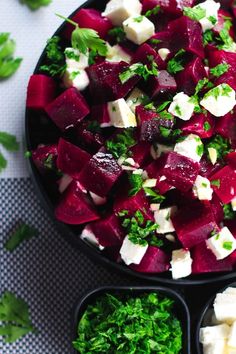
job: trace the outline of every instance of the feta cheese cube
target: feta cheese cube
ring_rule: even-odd
[[[213,189],[211,188],[210,181],[206,178],[199,175],[198,175],[194,184],[193,188],[193,192],[196,197],[200,200],[210,200],[212,199]]]
[[[105,249],[104,248],[104,247],[100,245],[96,237],[92,231],[90,226],[88,224],[83,230],[80,236],[80,238],[92,245],[99,248],[101,250]]]
[[[110,46],[107,42],[107,45],[108,51],[106,57],[106,61],[113,62],[118,62],[123,61],[127,63],[130,63],[131,61],[131,56],[119,45]]]
[[[135,244],[129,240],[128,236],[126,236],[124,240],[120,250],[120,254],[122,259],[127,265],[134,264],[140,264],[140,263],[146,252],[148,247],[148,243],[147,245],[143,245]]]
[[[235,307],[236,300],[236,296],[231,294],[219,293],[216,296],[214,303],[214,310],[217,321],[222,322],[224,322],[230,325],[235,321],[236,321],[236,305]]]
[[[154,35],[155,31],[155,27],[154,25],[147,17],[143,16],[132,16],[127,19],[127,20],[123,22],[123,27],[126,34],[126,37],[131,41],[138,45],[140,45],[145,42]]]
[[[98,195],[90,191],[89,193],[95,205],[104,205],[106,203],[107,199],[106,197],[101,197]]]
[[[203,32],[204,32],[207,30],[211,29],[217,24],[218,20],[218,11],[220,7],[220,3],[216,3],[215,1],[211,0],[206,0],[205,2],[201,3],[193,8],[193,9],[197,9],[199,8],[205,10],[205,16],[201,19],[199,21],[200,25],[201,24]]]
[[[108,111],[110,118],[111,122],[114,127],[121,128],[136,127],[137,125],[136,118],[133,112],[132,112],[124,99],[125,98],[122,98],[115,101],[109,102],[108,103]]]
[[[89,62],[89,53],[85,54],[81,53],[78,49],[70,48],[71,47],[67,48],[66,47],[64,54],[65,52],[66,65],[68,69],[74,69],[74,71],[77,71],[79,69],[84,69],[89,66],[88,60]]]
[[[160,208],[160,204],[156,203],[151,203],[150,206],[150,210],[154,212],[154,211],[158,211]]]
[[[148,179],[144,181],[143,186],[145,188],[152,188],[156,186],[157,180],[158,179]]]
[[[152,157],[152,158],[156,160],[158,158],[163,154],[161,153],[166,153],[172,151],[173,151],[174,147],[172,146],[165,145],[163,144],[155,143],[155,144],[151,146],[150,153]]]
[[[222,293],[224,294],[228,294],[235,295],[236,297],[236,287],[229,287]]]
[[[218,340],[213,343],[205,345],[203,345],[203,353],[206,354],[228,354],[227,352],[227,348],[226,341],[224,340]]]
[[[172,253],[171,267],[172,275],[173,279],[177,279],[189,276],[192,272],[192,261],[191,256],[189,251],[182,249],[178,249],[180,250],[174,250]]]
[[[236,198],[234,198],[231,202],[231,204],[233,211],[236,211]]]
[[[135,113],[136,107],[140,105],[143,101],[146,96],[144,93],[144,92],[137,88],[134,88],[126,100],[126,102],[129,107],[133,113]]]
[[[77,89],[78,91],[82,91],[86,89],[88,87],[89,83],[89,78],[85,70],[81,69],[81,70],[76,71],[73,69],[66,68],[66,70],[63,77],[63,82],[66,88],[73,87]]]
[[[175,242],[176,239],[174,235],[172,234],[166,234],[165,237],[168,241],[173,242]]]
[[[141,14],[142,6],[139,0],[110,0],[107,4],[105,10],[102,14],[102,16],[109,18],[113,24],[113,25],[117,26],[121,26],[123,22],[124,21],[131,16],[135,15],[137,16]]]
[[[227,340],[230,332],[230,327],[226,324],[221,324],[214,326],[210,326],[204,327],[200,329],[199,338],[200,342],[203,344],[209,344],[213,343],[217,340]]]
[[[212,114],[217,117],[220,117],[225,115],[231,111],[234,107],[236,103],[235,96],[235,91],[227,84],[223,83],[208,91],[204,96],[200,103],[204,108]]]
[[[206,241],[207,246],[215,255],[218,261],[219,260],[223,259],[229,256],[236,248],[236,240],[230,231],[227,227],[223,227],[218,234],[215,235],[210,238]]]
[[[230,329],[229,335],[228,337],[228,341],[227,343],[229,347],[236,348],[236,321],[234,321]],[[235,305],[236,307],[236,304]]]
[[[159,226],[157,230],[158,235],[159,234],[163,234],[173,232],[175,231],[173,224],[170,217],[172,213],[176,210],[176,207],[171,207],[167,208],[161,209],[155,212],[154,215],[155,221]]]
[[[185,156],[197,162],[199,162],[200,161],[203,154],[204,146],[199,136],[194,134],[189,134],[184,140],[177,143],[176,144],[174,148],[174,151],[181,155]]]
[[[213,164],[214,166],[217,161],[217,150],[214,148],[208,148],[209,157],[212,164]]]
[[[169,54],[170,54],[170,50],[167,48],[160,48],[158,51],[158,53],[162,60],[165,61]]]
[[[173,97],[173,100],[168,109],[168,112],[181,119],[185,121],[189,120],[191,117],[194,111],[195,105],[192,101],[191,103],[191,97],[190,97],[182,92],[180,92]]]

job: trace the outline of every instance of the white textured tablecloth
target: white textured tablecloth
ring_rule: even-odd
[[[0,0],[0,32],[10,32],[16,41],[17,45],[16,55],[24,59],[18,71],[9,79],[0,83],[0,131],[7,131],[17,136],[21,142],[24,134],[24,117],[26,90],[28,80],[33,71],[35,66],[44,47],[47,39],[51,37],[62,21],[54,13],[59,13],[67,17],[71,13],[85,1],[81,0],[54,0],[50,6],[42,8],[34,12],[29,10],[27,6],[20,5],[19,0]],[[6,170],[0,174],[0,178],[9,177],[27,177],[28,174],[24,158],[21,144],[21,151],[15,154],[10,154],[4,151],[4,155],[8,161],[8,166]]]

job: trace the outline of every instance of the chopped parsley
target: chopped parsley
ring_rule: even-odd
[[[145,16],[140,15],[142,16],[135,17],[133,20],[134,22],[141,23],[143,21],[144,17]]]
[[[132,65],[127,69],[119,75],[120,80],[122,84],[126,83],[128,80],[136,75],[140,76],[141,77],[146,81],[150,76],[157,76],[158,74],[157,63],[156,65],[155,61],[151,61],[151,67],[149,68],[148,66],[141,63],[136,63]]]
[[[106,141],[106,147],[108,151],[112,154],[114,158],[118,159],[121,157],[127,157],[129,148],[135,145],[136,141],[134,137],[134,131],[131,127],[130,129],[126,129],[121,133],[117,134],[113,139],[109,140]]]
[[[73,343],[74,347],[80,354],[97,353],[103,354],[126,353],[142,353],[149,354],[154,353],[177,354],[181,353],[183,337],[181,324],[175,314],[174,307],[174,301],[158,292],[141,293],[137,294],[131,292],[126,292],[122,291],[121,294],[105,294],[97,298],[94,303],[89,304],[78,324],[77,338]]]
[[[176,104],[175,109],[176,114],[181,116],[182,114],[181,109],[179,105],[177,105]]]
[[[147,11],[144,16],[147,17],[151,17],[152,15],[156,15],[160,12],[161,8],[160,5],[155,6],[154,8]]]
[[[5,245],[5,247],[8,251],[12,252],[13,251],[24,241],[29,240],[33,237],[38,235],[38,233],[37,229],[26,224],[23,224],[17,228],[10,236]]]
[[[80,71],[72,71],[74,72],[70,73],[70,80],[74,80],[80,73]]]
[[[231,204],[225,204],[224,206],[223,204],[224,219],[227,220],[231,220],[235,218],[236,214],[233,210]]]
[[[65,59],[65,57],[62,48],[59,43],[61,39],[57,36],[55,36],[53,37],[47,41],[46,52],[47,63],[44,65],[40,66],[40,70],[45,73],[53,77],[57,76],[61,77],[64,73],[66,68]]]
[[[0,132],[0,145],[8,151],[11,152],[15,152],[19,151],[20,145],[15,136],[6,132]],[[0,172],[6,168],[7,166],[7,161],[1,152],[0,150]]]
[[[212,180],[211,183],[211,185],[216,186],[218,189],[220,186],[220,180],[218,179],[214,180]]]
[[[16,72],[20,65],[22,61],[22,58],[14,58],[14,54],[16,46],[16,44],[14,40],[10,38],[10,33],[2,32],[4,33],[0,33],[0,80],[5,79],[11,76]]]
[[[185,54],[185,50],[184,49],[180,49],[175,55],[172,59],[170,59],[167,65],[167,69],[170,74],[176,74],[178,72],[182,71],[184,69],[183,62],[184,64],[184,60],[183,55]]]
[[[227,251],[231,251],[233,246],[233,242],[231,241],[227,241],[223,242],[223,245],[222,245],[224,249],[229,250]]]
[[[128,177],[131,188],[129,191],[129,196],[133,196],[137,194],[142,188],[143,182],[142,176],[143,175],[139,174],[132,173],[131,175],[130,173]]]
[[[158,194],[157,192],[150,188],[146,187],[145,186],[144,191],[146,195],[146,196],[150,197],[152,203],[161,203],[165,200],[165,196]]]
[[[209,122],[207,120],[205,123],[204,121],[203,127],[206,132],[210,130],[211,128],[211,126]]]
[[[206,150],[208,153],[208,157],[209,155],[208,148],[213,148],[216,150],[218,159],[223,160],[225,156],[226,155],[230,152],[232,151],[231,145],[229,140],[227,138],[223,138],[221,135],[217,135],[213,137],[210,142],[206,144]]]
[[[213,97],[214,97],[216,101],[220,96],[230,96],[230,92],[231,94],[233,90],[232,89],[228,84],[223,83],[215,87],[210,90],[204,95],[204,99],[205,99],[212,96]]]
[[[222,75],[226,72],[227,72],[230,66],[230,65],[226,63],[223,63],[219,64],[215,67],[210,69],[210,73],[214,76],[216,77],[220,77]]]
[[[170,100],[166,101],[165,101],[156,108],[156,112],[158,113],[164,110],[172,101],[168,101]]]
[[[73,50],[70,50],[66,49],[64,53],[65,55],[68,59],[72,59],[76,61],[79,61],[80,59],[80,55],[76,54]]]
[[[190,7],[184,7],[183,10],[183,14],[193,20],[198,21],[199,21],[205,17],[206,17],[206,10],[199,6],[196,6],[192,8]]]
[[[47,6],[53,1],[51,0],[20,0],[21,3],[26,5],[32,10],[36,10],[43,6]]]
[[[196,150],[197,155],[201,157],[203,155],[204,151],[204,146],[201,142],[201,144],[197,145]]]
[[[160,133],[162,136],[162,137],[166,138],[170,137],[171,133],[171,129],[170,128],[166,128],[166,127],[161,126],[159,127]]]
[[[121,27],[116,27],[114,28],[110,30],[109,29],[108,35],[109,35],[114,38],[117,43],[121,43],[125,41],[126,37],[126,35],[124,29]]]
[[[213,16],[209,16],[207,19],[214,25],[217,23],[217,18]]]

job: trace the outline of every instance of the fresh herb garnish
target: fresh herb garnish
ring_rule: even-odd
[[[214,148],[217,152],[217,158],[221,160],[223,160],[225,156],[226,155],[230,152],[232,151],[231,145],[229,140],[227,138],[223,138],[221,135],[217,135],[213,137],[210,142],[205,145],[208,156],[209,156],[208,148]]]
[[[15,152],[19,151],[19,147],[20,147],[19,143],[17,141],[15,136],[6,132],[0,132],[0,145],[2,145],[6,150],[11,152]],[[4,157],[2,153],[0,151],[0,172],[7,167],[7,161]]]
[[[161,104],[156,108],[156,112],[159,113],[165,109],[171,102],[172,101],[166,101]]]
[[[222,245],[224,249],[229,250],[227,251],[231,251],[233,246],[233,242],[231,241],[227,241],[223,242],[223,245]]]
[[[143,21],[144,17],[145,16],[140,15],[140,16],[133,18],[134,23],[135,22],[140,23]]]
[[[24,241],[29,240],[33,237],[38,235],[38,233],[37,229],[26,224],[23,224],[15,230],[10,236],[5,245],[5,247],[8,251],[12,252],[13,251]]]
[[[218,179],[214,180],[212,180],[211,183],[211,185],[216,186],[218,189],[220,186],[220,180]]]
[[[117,43],[121,43],[125,41],[126,37],[126,35],[124,29],[121,27],[116,27],[114,28],[110,30],[109,29],[108,35],[109,35],[114,38]]]
[[[143,175],[139,174],[132,173],[131,175],[130,173],[128,177],[131,188],[129,191],[129,196],[133,196],[137,194],[142,188],[143,182],[142,176]]]
[[[159,237],[155,235],[152,235],[150,236],[149,245],[156,247],[158,247],[158,248],[163,246],[164,244],[163,240],[159,238]]]
[[[211,127],[210,123],[206,121],[205,123],[204,121],[203,127],[206,132],[210,130],[211,128]]]
[[[61,39],[57,36],[53,36],[52,38],[47,41],[46,51],[47,63],[47,64],[40,66],[40,70],[45,73],[53,77],[57,76],[61,77],[64,73],[66,68],[65,59],[65,57],[62,49],[59,43]]]
[[[152,203],[161,203],[165,200],[165,196],[159,194],[155,191],[153,189],[146,187],[144,189],[146,196],[150,197]]]
[[[129,148],[135,145],[136,141],[134,137],[134,130],[131,128],[127,129],[126,129],[121,133],[117,134],[113,139],[109,140],[106,141],[106,147],[108,151],[112,154],[114,158],[118,159],[121,157],[127,157]]]
[[[226,72],[227,72],[230,66],[230,65],[226,63],[223,63],[219,64],[215,67],[210,69],[210,73],[214,76],[216,77],[220,77],[222,75]]]
[[[175,55],[172,59],[170,59],[167,65],[167,69],[170,74],[176,74],[178,72],[182,71],[184,69],[183,62],[184,62],[183,55],[185,54],[185,50],[184,49],[180,49]]]
[[[76,27],[72,33],[71,40],[72,46],[74,49],[78,49],[81,53],[86,54],[87,54],[88,50],[91,50],[102,56],[106,56],[108,50],[105,41],[99,37],[98,33],[95,30],[86,28],[80,28],[78,24],[70,19],[69,19],[58,14],[55,14],[59,17],[63,19],[74,26]]]
[[[51,0],[21,0],[19,1],[23,4],[25,4],[32,10],[36,10],[43,6],[47,6],[53,1]]]
[[[166,138],[170,137],[171,131],[171,129],[170,128],[166,128],[166,127],[161,126],[159,127],[160,133],[162,136],[162,137]]]
[[[132,65],[127,69],[119,75],[120,80],[122,84],[126,83],[128,80],[136,75],[140,76],[141,77],[146,81],[150,76],[157,76],[158,74],[157,64],[153,61],[149,64],[151,65],[150,69],[148,66],[141,63],[136,63]]]
[[[25,301],[17,296],[10,292],[6,291],[1,297],[0,302],[0,320],[2,323],[0,326],[0,336],[3,336],[5,343],[12,343],[16,341],[24,336],[29,333],[34,333],[36,332],[31,322],[30,317],[28,306]]]
[[[206,17],[206,10],[199,6],[195,6],[194,8],[188,7],[184,7],[183,11],[184,15],[192,19],[192,20],[199,21],[205,17]]]
[[[207,30],[203,33],[203,42],[205,46],[210,43],[214,41],[214,34],[212,30],[209,29]]]
[[[5,79],[11,76],[16,72],[20,65],[22,61],[22,58],[16,58],[16,60],[13,56],[15,51],[16,45],[14,40],[10,39],[10,33],[0,33],[0,80]]]
[[[160,12],[161,8],[160,5],[155,6],[154,8],[147,11],[144,16],[147,17],[151,17],[152,15],[156,15]]]
[[[235,218],[236,214],[233,210],[231,204],[225,204],[224,206],[223,204],[224,219],[229,220],[231,220]]]

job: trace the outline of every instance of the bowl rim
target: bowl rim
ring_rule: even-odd
[[[206,314],[206,313],[210,307],[212,307],[213,304],[217,294],[220,293],[221,293],[227,289],[229,287],[235,287],[236,289],[236,279],[233,283],[229,283],[223,287],[218,290],[215,294],[211,296],[200,312],[200,315],[197,322],[195,337],[195,345],[197,352],[197,354],[203,354],[201,342],[200,344],[200,330],[202,326],[202,323]]]
[[[217,273],[206,273],[198,275],[192,275],[188,278],[174,279],[166,277],[167,272],[154,274],[142,273],[137,272],[124,265],[115,262],[105,256],[93,247],[92,247],[85,242],[77,235],[77,239],[75,242],[75,234],[70,230],[70,226],[57,221],[53,212],[53,206],[49,197],[43,187],[42,178],[34,165],[31,156],[28,160],[28,165],[31,179],[33,182],[34,188],[44,208],[56,226],[60,234],[75,248],[79,249],[93,260],[94,259],[107,268],[111,268],[118,272],[136,279],[141,279],[145,281],[173,285],[180,285],[182,286],[212,284],[212,283],[221,282],[236,278],[236,271]],[[26,108],[25,113],[25,139],[24,143],[26,151],[31,150],[31,133],[29,128],[30,110]],[[96,0],[87,0],[72,13],[68,18],[71,18],[78,10],[91,7],[95,9]],[[38,74],[38,71],[45,56],[45,48],[40,56],[35,68],[33,74]],[[66,22],[65,20],[51,36],[60,35],[65,26]],[[102,0],[100,3],[106,3],[106,0]]]
[[[149,292],[159,292],[168,297],[172,298],[175,302],[178,307],[182,309],[180,321],[182,326],[183,331],[185,334],[183,339],[187,339],[185,351],[183,351],[183,354],[191,354],[191,338],[190,327],[191,329],[190,320],[190,314],[188,306],[184,298],[180,293],[175,290],[171,289],[167,287],[159,286],[114,286],[108,285],[94,288],[87,291],[81,298],[76,301],[71,314],[71,338],[73,342],[77,334],[77,330],[78,322],[84,312],[84,308],[85,308],[97,298],[97,297],[106,293],[119,292],[123,293],[128,292],[135,294]],[[78,353],[76,350],[72,348],[72,353]]]

